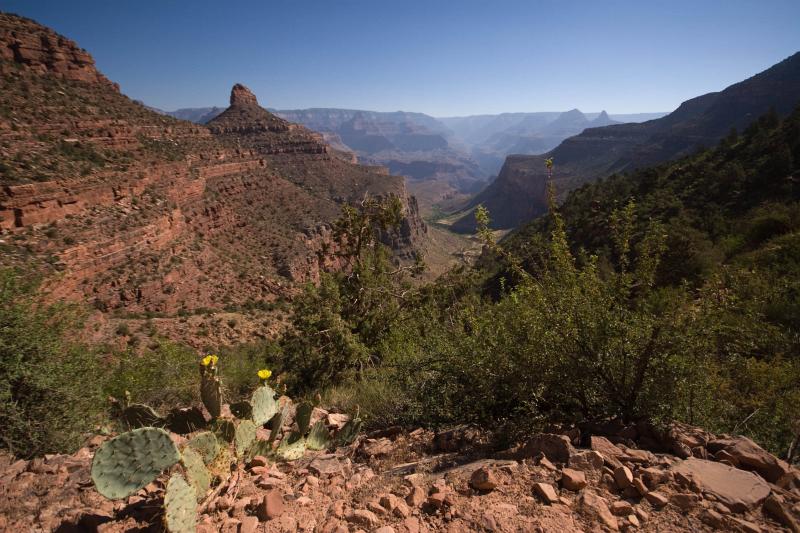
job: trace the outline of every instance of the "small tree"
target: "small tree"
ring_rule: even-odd
[[[425,268],[421,260],[409,266],[396,266],[392,264],[390,251],[379,239],[396,230],[402,220],[402,204],[396,196],[384,199],[366,197],[358,207],[345,206],[339,220],[334,224],[335,234],[340,245],[340,254],[350,266],[348,270],[333,274],[322,274],[319,286],[308,285],[303,294],[294,302],[291,331],[282,339],[285,369],[290,378],[290,386],[302,390],[319,389],[358,375],[366,368],[379,364],[382,358],[379,347],[384,336],[402,316],[402,311],[416,300],[418,293],[408,281],[408,277],[419,273]]]

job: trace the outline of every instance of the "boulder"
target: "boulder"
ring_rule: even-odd
[[[770,493],[770,486],[757,475],[719,463],[691,457],[671,467],[673,472],[689,478],[704,492],[712,494],[720,501],[733,510],[742,511],[753,509],[764,501]]]
[[[426,499],[426,494],[423,488],[419,486],[414,486],[406,497],[406,501],[409,506],[414,507],[418,507],[424,503]]]
[[[698,503],[699,499],[698,495],[691,493],[676,493],[671,495],[670,502],[677,507],[685,511],[687,511],[694,507]]]
[[[700,515],[700,520],[711,527],[720,530],[725,528],[726,524],[725,518],[719,513],[713,510],[709,509],[705,509]]]
[[[600,452],[592,450],[584,451],[573,454],[570,458],[569,463],[570,468],[586,471],[601,469],[604,463],[604,457]]]
[[[677,456],[685,459],[693,455],[693,450],[699,447],[704,448],[708,442],[714,436],[701,428],[682,423],[674,422],[671,425],[664,440],[665,447],[670,451]]]
[[[619,525],[616,519],[609,509],[607,501],[603,498],[590,491],[585,491],[580,498],[579,505],[582,511],[592,517],[597,519],[610,530],[615,531],[619,531]]]
[[[625,489],[632,486],[633,482],[633,477],[632,473],[628,467],[622,465],[614,469],[614,476],[617,486],[621,489]]]
[[[567,464],[575,451],[570,442],[569,437],[562,435],[541,433],[533,436],[523,445],[519,452],[520,458],[531,458],[543,453],[549,460]]]
[[[309,470],[319,476],[329,476],[343,473],[343,467],[337,456],[331,454],[329,455],[324,455],[316,457],[308,466]]]
[[[391,440],[387,438],[381,438],[379,439],[367,439],[362,442],[361,446],[361,450],[366,456],[373,457],[385,456],[389,454],[393,451],[393,444]]]
[[[645,498],[653,507],[658,508],[664,507],[668,503],[668,499],[665,495],[657,491],[648,492],[645,496]]]
[[[716,455],[722,451],[726,452],[725,457],[730,457],[736,465],[742,468],[755,471],[768,481],[774,483],[791,471],[788,463],[777,458],[763,449],[750,439],[742,436],[712,440],[707,445],[708,450]]]
[[[264,521],[270,520],[279,517],[284,511],[285,507],[281,491],[271,490],[266,493],[256,509],[256,514],[259,520]]]
[[[351,419],[350,415],[341,413],[329,413],[327,417],[327,426],[337,429],[341,429]]]
[[[380,524],[380,520],[376,515],[376,514],[368,510],[361,509],[355,510],[346,516],[347,521],[356,525],[369,528],[375,528]]]
[[[601,454],[607,464],[613,468],[615,468],[622,465],[620,459],[623,455],[622,450],[604,437],[592,436],[590,439],[590,445],[591,449]]]
[[[800,524],[791,514],[786,508],[780,498],[775,495],[770,495],[765,501],[763,506],[764,512],[775,519],[784,526],[788,528],[793,533],[800,533]]]
[[[472,473],[469,484],[475,489],[482,491],[490,491],[494,489],[498,486],[499,482],[492,470],[485,466],[480,468],[479,468]]]
[[[612,514],[619,516],[628,516],[633,513],[633,509],[632,505],[628,502],[624,500],[620,500],[612,503],[610,509]]]
[[[644,483],[641,478],[633,478],[633,488],[635,489],[639,496],[643,496],[647,494],[649,490]]]
[[[552,504],[558,502],[559,500],[558,496],[553,486],[547,483],[538,482],[533,485],[534,492],[546,503]]]
[[[672,473],[668,470],[664,470],[654,467],[638,470],[640,476],[649,489],[654,489],[662,484],[670,481],[672,477]]]
[[[562,470],[561,485],[568,490],[574,491],[578,491],[586,487],[587,483],[585,475],[583,471],[575,470],[569,468],[565,468]]]

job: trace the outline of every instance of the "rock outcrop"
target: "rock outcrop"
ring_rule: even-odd
[[[47,74],[56,78],[104,85],[118,89],[118,87],[96,70],[93,57],[74,42],[26,18],[0,13],[0,74],[5,74],[12,64],[42,74]]]
[[[245,86],[237,83],[232,87],[230,98],[230,106],[258,106],[258,102],[256,96]]]

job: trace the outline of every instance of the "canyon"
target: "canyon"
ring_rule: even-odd
[[[506,157],[511,154],[541,154],[553,148],[566,138],[580,133],[586,128],[603,126],[620,122],[635,122],[662,116],[666,113],[610,115],[605,112],[585,114],[576,109],[564,112],[507,113],[503,114],[437,118],[423,113],[399,111],[389,112],[331,108],[310,108],[290,110],[272,110],[276,115],[318,132],[331,147],[342,153],[349,153],[361,163],[386,166],[392,174],[405,176],[410,191],[417,197],[424,215],[456,210],[462,207],[498,173]],[[163,113],[203,124],[207,123],[224,110],[219,107],[187,108]]]
[[[587,128],[580,134],[567,138],[552,150],[540,155],[511,155],[507,157],[497,178],[489,186],[474,197],[465,211],[452,224],[452,229],[468,233],[474,231],[475,225],[472,210],[481,203],[493,214],[493,228],[512,229],[544,213],[546,209],[547,158],[554,161],[553,183],[560,198],[585,183],[617,173],[626,172],[686,156],[699,149],[712,146],[735,129],[741,131],[757,118],[771,109],[781,116],[786,116],[800,100],[800,52],[754,76],[730,86],[721,91],[702,95],[684,102],[673,112],[661,118],[638,123],[619,124]]]
[[[26,18],[0,13],[0,71],[4,89],[0,95],[0,242],[3,264],[41,271],[51,298],[89,302],[102,312],[162,314],[191,313],[194,309],[232,307],[284,298],[304,282],[318,280],[321,272],[345,268],[330,227],[344,205],[359,203],[365,196],[401,198],[405,216],[399,231],[385,237],[399,260],[414,258],[427,233],[415,200],[406,189],[403,178],[390,175],[386,167],[358,165],[329,146],[320,135],[260,108],[255,95],[242,85],[233,85],[228,109],[204,126],[158,114],[124,96],[118,87],[95,68],[92,57],[72,41]]]

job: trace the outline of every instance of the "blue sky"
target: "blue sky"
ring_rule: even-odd
[[[0,0],[0,10],[14,12],[36,19],[75,40],[93,54],[101,71],[120,84],[124,94],[164,109],[227,104],[230,87],[238,81],[252,88],[264,106],[279,108],[330,107],[419,111],[441,116],[520,111],[602,110],[617,113],[673,110],[683,100],[724,87],[759,72],[800,49],[800,0],[639,1],[383,0],[270,1],[150,0]]]

